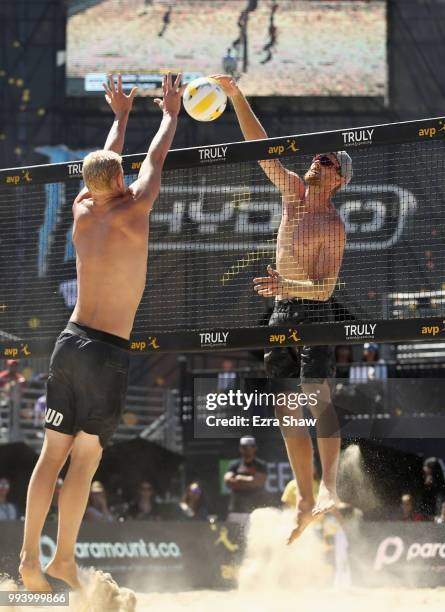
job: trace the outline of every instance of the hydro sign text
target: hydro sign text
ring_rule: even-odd
[[[185,228],[193,229],[193,236],[187,238],[188,249],[207,250],[209,241],[199,241],[199,237],[222,234],[225,239],[220,248],[230,247],[229,237],[238,248],[243,241],[249,249],[260,246],[259,238],[264,237],[264,247],[269,248],[280,223],[282,205],[278,190],[271,186],[216,186],[204,184],[194,186],[164,186],[150,217],[152,227],[160,229],[160,238],[151,243],[153,248],[168,251],[172,248],[172,240],[181,242]],[[397,243],[402,234],[408,218],[417,208],[417,202],[413,193],[396,185],[361,185],[353,184],[337,197],[337,208],[343,220],[348,237],[346,248],[350,250],[379,250],[389,248]],[[47,201],[44,220],[39,232],[39,275],[43,276],[47,273],[48,258],[61,209],[68,204],[64,184],[46,186]],[[71,229],[67,228],[64,261],[76,259],[71,237]],[[80,164],[71,164],[73,174],[81,171]],[[247,245],[246,236],[253,238],[254,244]],[[389,217],[393,220],[389,231],[388,224]]]
[[[231,192],[222,203],[220,198],[221,188],[204,186],[200,189],[189,188],[189,194],[175,193],[170,189],[169,199],[173,199],[172,204],[162,203],[169,207],[169,211],[162,212],[155,208],[151,214],[151,223],[162,224],[170,235],[180,235],[186,224],[192,222],[197,228],[197,238],[224,231],[226,237],[231,229],[234,238],[239,240],[242,235],[262,235],[266,238],[277,231],[281,218],[281,203],[278,191],[272,188],[250,189],[246,187],[237,187],[225,188],[224,193]],[[338,208],[344,223],[348,238],[347,248],[353,250],[359,248],[373,250],[388,248],[396,244],[402,233],[408,217],[417,207],[416,197],[410,192],[394,185],[355,185],[345,190]],[[388,232],[389,219],[391,219],[391,228]],[[264,199],[266,193],[270,199]],[[263,198],[258,197],[259,192]]]

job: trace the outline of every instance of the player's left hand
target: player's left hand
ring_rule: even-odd
[[[223,89],[228,97],[233,97],[239,94],[240,90],[233,76],[230,75],[218,74],[215,75],[210,75],[209,79],[210,78],[216,80],[220,85]]]
[[[253,279],[254,286],[254,290],[261,296],[266,298],[284,294],[284,279],[277,271],[273,269],[271,265],[267,266],[268,277],[258,277]]]
[[[108,83],[103,83],[103,87],[105,91],[105,99],[117,117],[121,115],[128,114],[131,110],[133,104],[133,100],[136,95],[138,90],[137,87],[133,87],[129,95],[125,94],[122,87],[122,76],[118,74],[118,82],[116,87],[113,74],[110,74],[108,78]]]

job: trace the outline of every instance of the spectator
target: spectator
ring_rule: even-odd
[[[223,58],[223,70],[224,74],[229,74],[236,78],[237,72],[237,60],[236,56],[232,55],[232,51],[231,48],[228,48],[226,54]]]
[[[140,482],[138,489],[136,500],[132,503],[130,505],[124,518],[136,520],[140,520],[159,519],[159,507],[155,497],[156,493],[151,482],[145,480]]]
[[[195,481],[188,485],[179,506],[183,518],[207,520],[208,514],[202,489],[199,483]]]
[[[387,380],[388,374],[387,366],[383,359],[379,359],[379,346],[374,343],[364,343],[362,362],[360,365],[352,365],[350,368],[350,373],[349,378],[351,383],[366,383],[372,381],[383,381]]]
[[[445,522],[445,502],[444,500],[441,504],[440,513],[435,517],[434,522],[438,524],[444,524]]]
[[[228,359],[224,359],[222,366],[222,371],[218,373],[217,382],[217,388],[218,392],[225,392],[232,389],[236,389],[237,379],[237,375],[234,369],[234,364],[232,360]]]
[[[8,496],[10,488],[10,481],[6,478],[0,478],[0,520],[17,520],[17,510],[14,504],[8,502]]]
[[[33,411],[33,424],[35,428],[39,428],[43,426],[45,418],[46,404],[46,394],[43,394],[38,398],[34,404]]]
[[[445,499],[445,479],[440,461],[434,457],[430,457],[425,460],[423,466],[423,472],[424,484],[421,501],[421,511],[429,520],[433,520],[438,513]]]
[[[94,481],[91,486],[89,503],[85,513],[85,520],[104,521],[108,522],[113,521],[113,517],[108,508],[106,492],[102,483],[98,481]]]
[[[165,33],[171,21],[172,5],[169,5],[167,9],[162,18],[163,24],[161,29],[158,34],[158,37],[162,37]]]
[[[241,459],[232,463],[224,477],[224,481],[226,485],[231,491],[231,496],[229,508],[230,513],[229,517],[233,520],[238,520],[236,514],[247,514],[262,505],[264,496],[264,488],[266,480],[267,470],[266,462],[256,458],[257,448],[255,437],[245,436],[240,439],[240,449]]]
[[[5,386],[11,383],[22,383],[26,380],[18,370],[19,364],[18,360],[6,360],[6,369],[0,372],[0,388]]]
[[[351,345],[340,345],[335,347],[336,373],[336,378],[350,379],[349,378],[351,364],[353,363],[353,351]]]
[[[53,496],[48,514],[48,520],[58,520],[58,508],[59,496],[63,483],[63,479],[58,477],[54,491]]]
[[[425,521],[426,517],[421,513],[414,510],[414,502],[411,494],[403,494],[401,498],[399,512],[398,520],[405,521],[414,522]]]

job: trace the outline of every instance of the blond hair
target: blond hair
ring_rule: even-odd
[[[102,193],[110,191],[111,181],[122,173],[122,159],[120,155],[112,151],[104,150],[99,150],[91,153],[86,156],[83,163],[83,168],[82,172],[84,181],[89,190],[94,193]]]

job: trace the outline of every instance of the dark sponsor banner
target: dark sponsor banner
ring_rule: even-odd
[[[321,151],[333,151],[365,146],[399,144],[410,142],[420,142],[445,137],[445,118],[439,117],[405,122],[361,127],[349,129],[273,138],[264,140],[231,143],[174,150],[169,152],[164,165],[165,170],[200,166],[204,165],[255,161],[259,159],[274,159],[287,156],[315,153]],[[45,182],[58,182],[73,178],[80,178],[82,174],[82,161],[0,170],[0,186],[14,187]],[[123,167],[126,174],[137,173],[146,154],[123,156]]]
[[[349,560],[353,585],[370,587],[388,585],[395,586],[428,587],[445,586],[445,533],[444,526],[428,522],[411,523],[407,522],[387,522],[383,523],[363,523],[358,531],[346,528],[348,537]]]
[[[437,318],[418,318],[398,320],[364,321],[356,321],[345,323],[307,324],[290,327],[257,327],[161,333],[134,334],[131,339],[130,349],[133,354],[145,354],[155,352],[177,352],[179,347],[182,352],[193,352],[255,348],[328,345],[349,343],[358,344],[372,340],[378,343],[409,341],[443,341],[445,334],[444,318]],[[41,340],[28,340],[23,339],[0,342],[0,358],[18,358],[47,355],[51,350],[56,338]]]
[[[141,590],[161,590],[170,591],[200,588],[224,588],[233,587],[242,554],[242,539],[239,525],[225,523],[211,524],[205,521],[172,522],[168,521],[132,521],[107,523],[95,522],[82,524],[75,551],[77,564],[82,567],[93,567],[110,573],[120,585]],[[23,531],[23,522],[11,521],[3,532],[0,547],[3,571],[16,578],[19,554]],[[53,558],[56,546],[57,523],[45,526],[40,545],[40,559],[43,566]]]

